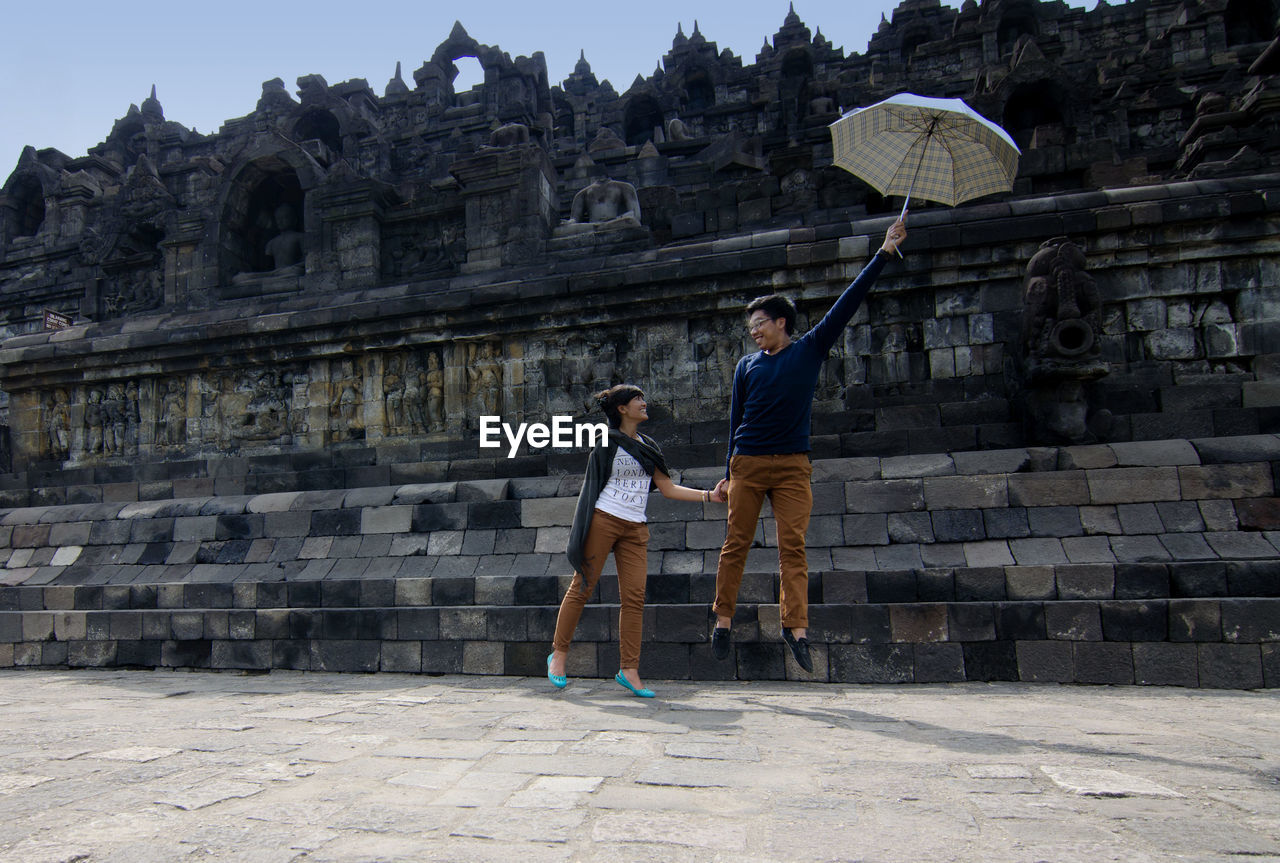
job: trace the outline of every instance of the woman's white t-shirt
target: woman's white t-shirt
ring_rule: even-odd
[[[596,508],[629,522],[642,523],[647,522],[646,509],[651,478],[635,458],[619,447],[614,458],[611,475],[597,498]]]

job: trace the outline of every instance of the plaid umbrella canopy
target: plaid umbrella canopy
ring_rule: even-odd
[[[931,98],[903,92],[874,105],[850,111],[830,126],[834,148],[833,162],[869,183],[883,195],[904,195],[909,200],[912,195],[952,206],[988,194],[1011,191],[1020,151],[1009,135],[1000,127],[980,115],[960,99]]]

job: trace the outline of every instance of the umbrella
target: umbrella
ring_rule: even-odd
[[[1005,130],[980,115],[960,99],[929,98],[903,92],[871,106],[850,111],[830,126],[834,147],[833,162],[869,183],[883,195],[904,194],[908,203],[912,195],[952,206],[980,196],[1011,190],[1020,151]]]

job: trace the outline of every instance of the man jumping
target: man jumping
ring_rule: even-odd
[[[718,619],[712,634],[712,654],[721,661],[730,656],[730,628],[748,552],[766,496],[771,501],[777,526],[781,580],[780,597],[782,633],[798,664],[807,672],[813,672],[807,636],[807,594],[808,574],[805,541],[812,506],[811,469],[808,453],[812,402],[821,366],[886,263],[907,236],[901,217],[888,230],[880,249],[812,331],[793,340],[797,309],[789,298],[777,294],[756,298],[747,307],[749,333],[760,350],[739,360],[733,378],[727,472],[715,489],[728,497],[727,535],[719,556],[714,611]]]

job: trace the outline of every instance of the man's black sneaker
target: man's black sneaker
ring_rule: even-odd
[[[813,666],[810,654],[808,638],[804,637],[796,639],[789,630],[784,628],[782,632],[784,639],[791,649],[793,657],[799,666],[807,673],[813,673]]]
[[[730,629],[723,627],[715,627],[712,634],[711,643],[713,656],[718,660],[726,660],[730,657],[731,646]]]

